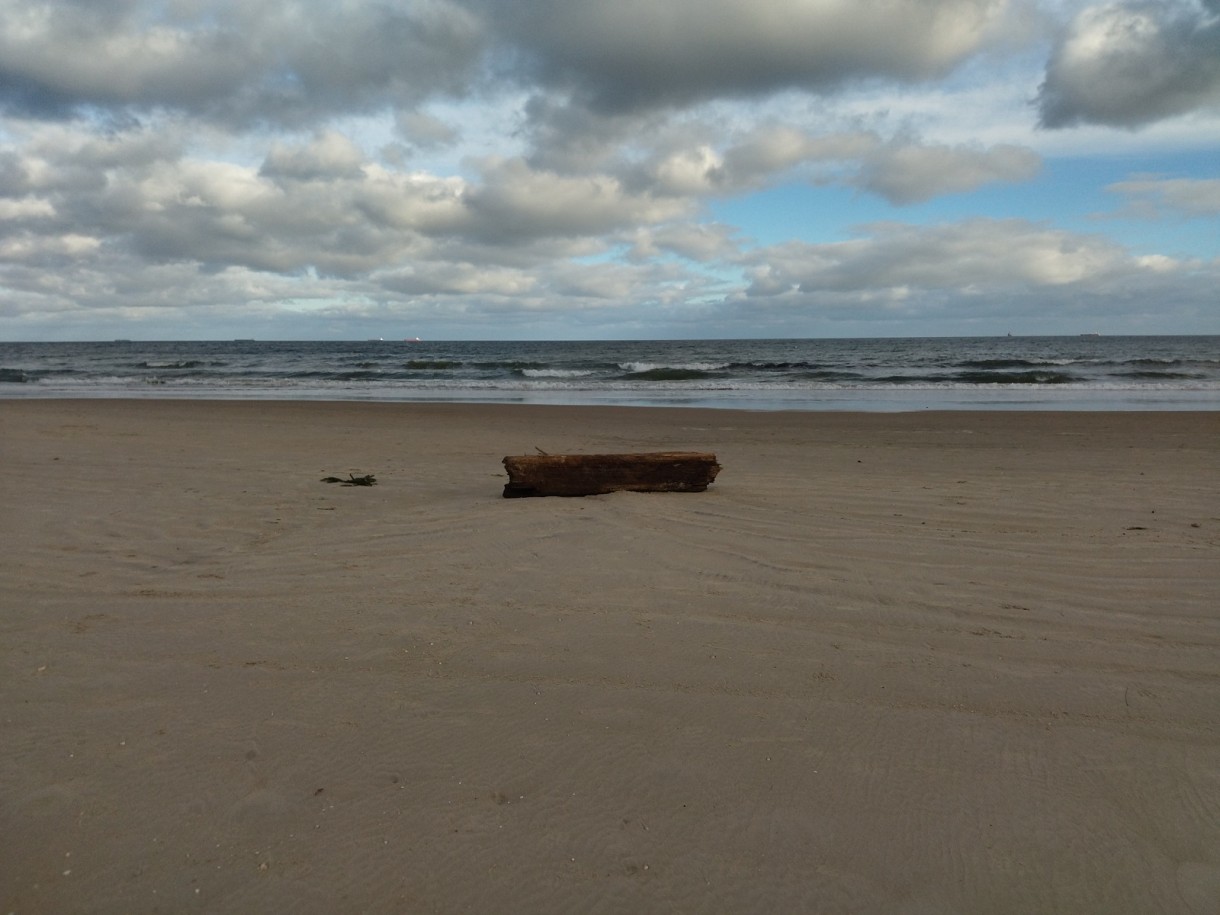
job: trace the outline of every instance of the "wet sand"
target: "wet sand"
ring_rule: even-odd
[[[0,400],[0,678],[0,912],[1185,912],[1220,912],[1220,413],[796,413],[462,405]],[[708,493],[503,500],[501,456],[547,451],[713,450],[725,469]],[[344,488],[319,479],[372,472],[378,486]]]

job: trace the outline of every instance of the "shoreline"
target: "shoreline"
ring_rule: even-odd
[[[203,399],[282,399],[390,402],[462,402],[685,407],[723,409],[900,411],[934,409],[996,410],[1163,410],[1220,409],[1220,336],[1083,338],[1078,337],[812,340],[465,342],[193,342],[0,345],[0,395],[18,397],[101,396]]]
[[[0,902],[6,911],[573,911],[598,905],[617,911],[1210,911],[1220,904],[1220,850],[1211,813],[1220,748],[1220,494],[1220,411],[932,411],[885,413],[429,403],[0,398],[0,488],[10,540],[0,555],[0,715],[9,736],[0,757]],[[711,450],[725,468],[707,493],[503,500],[501,456],[547,451]],[[320,478],[373,472],[377,487],[338,488]]]
[[[505,391],[498,397],[454,391],[433,395],[398,396],[390,393],[353,393],[344,397],[333,392],[289,397],[246,393],[208,392],[133,394],[129,391],[88,393],[55,391],[8,394],[0,390],[0,401],[150,401],[224,403],[256,402],[267,403],[468,405],[478,407],[510,407],[519,406],[572,408],[679,409],[772,413],[1047,412],[1097,413],[1220,412],[1216,391],[1177,391],[1170,392],[1055,388],[1036,392],[1025,389],[946,392],[942,390],[855,390],[817,394],[793,393],[764,397],[746,392],[678,392],[628,396],[624,392],[588,391],[582,399],[566,393],[535,390]]]

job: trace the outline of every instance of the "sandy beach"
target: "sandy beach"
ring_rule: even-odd
[[[795,413],[424,404],[0,400],[0,678],[0,913],[264,912],[1213,913],[1220,911],[1220,413]],[[707,493],[503,500],[501,457],[536,452],[715,451],[724,469]],[[320,479],[374,473],[378,486],[343,488]]]

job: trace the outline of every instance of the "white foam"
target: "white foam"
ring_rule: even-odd
[[[594,375],[596,372],[589,370],[547,369],[524,369],[521,374],[526,378],[549,379],[582,378]]]

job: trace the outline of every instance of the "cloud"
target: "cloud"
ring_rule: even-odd
[[[1021,220],[974,219],[964,222],[932,227],[887,223],[867,227],[872,233],[870,237],[829,244],[794,243],[753,253],[751,295],[768,296],[794,292],[809,293],[829,292],[906,297],[917,291],[982,295],[1008,291],[1105,284],[1142,273],[1172,271],[1178,264],[1167,259],[1142,260],[1108,239],[1046,228]]]
[[[666,254],[674,254],[692,261],[712,264],[721,261],[735,261],[740,252],[733,227],[721,224],[701,224],[683,223],[666,225],[653,229],[641,230],[634,235],[631,256],[634,260],[642,260],[660,257]]]
[[[1130,209],[1135,216],[1156,217],[1166,210],[1188,217],[1220,217],[1220,179],[1171,179],[1152,176],[1138,176],[1125,181],[1108,185],[1105,190],[1124,195],[1131,200]]]
[[[609,112],[689,105],[720,96],[753,96],[791,88],[826,92],[854,79],[878,77],[901,80],[936,79],[1001,37],[1015,5],[1005,0],[943,0],[934,4],[912,0],[674,0],[623,0],[617,3],[574,2],[570,0],[485,0],[476,4],[511,42],[512,66],[554,90],[573,93],[592,109]]]
[[[1191,111],[1220,105],[1220,5],[1215,1],[1163,0],[1154,2],[1097,5],[1086,8],[1076,17],[1050,57],[1038,98],[1039,119],[1044,127],[1059,128],[1087,123],[1134,128]]]
[[[1104,238],[1052,229],[1022,220],[975,219],[933,227],[896,224],[869,225],[863,238],[832,244],[793,242],[751,251],[741,259],[748,285],[729,295],[715,317],[725,326],[764,327],[781,336],[834,322],[866,335],[871,324],[918,334],[931,323],[941,333],[968,333],[973,326],[994,334],[996,326],[1045,333],[1061,333],[1100,322],[1164,333],[1167,303],[1178,320],[1188,316],[1206,322],[1215,309],[1214,286],[1220,282],[1220,260],[1179,260],[1163,256],[1135,254]]]
[[[0,161],[0,266],[6,281],[20,269],[53,268],[73,276],[111,264],[192,264],[202,275],[232,268],[298,277],[308,272],[360,283],[377,274],[397,289],[427,292],[526,289],[530,284],[508,273],[604,252],[614,237],[693,214],[689,201],[628,189],[612,175],[565,176],[532,168],[520,158],[485,161],[474,179],[393,170],[368,158],[350,138],[336,131],[322,131],[306,143],[275,142],[259,166],[190,153],[169,134],[148,130],[96,138],[85,126],[47,125],[34,130],[23,148]],[[473,280],[469,264],[483,264],[479,280]]]
[[[261,175],[275,179],[285,179],[301,181],[347,178],[359,178],[363,173],[364,157],[360,149],[346,137],[336,131],[323,131],[308,146],[292,148],[279,144],[274,145],[266,158],[260,171]]]
[[[465,202],[474,220],[472,226],[481,238],[511,244],[538,237],[572,235],[599,235],[643,224],[657,223],[692,213],[691,207],[685,200],[655,196],[647,192],[633,193],[614,176],[596,174],[574,177],[534,169],[523,159],[491,160],[484,169],[485,184],[467,193]]]
[[[765,126],[731,142],[722,150],[707,142],[674,150],[648,161],[628,181],[649,186],[660,194],[697,197],[738,195],[796,177],[819,184],[845,184],[879,195],[897,206],[923,202],[941,195],[971,191],[991,182],[1023,182],[1037,175],[1042,159],[1028,148],[1008,143],[993,146],[925,144],[900,137],[885,143],[876,133],[861,131],[816,135],[788,127]]]
[[[1028,31],[1029,0],[745,0],[627,0],[614,4],[581,0],[408,0],[396,2],[289,0],[181,0],[171,3],[130,0],[0,0],[0,107],[23,116],[64,119],[90,113],[146,118],[166,111],[223,125],[313,128],[322,119],[386,110],[413,112],[432,99],[510,94],[514,86],[540,101],[531,118],[570,100],[603,116],[687,106],[722,98],[759,97],[790,89],[823,93],[860,79],[923,81],[939,78],[983,50],[1003,48]],[[412,143],[450,142],[452,129],[426,115],[406,114],[399,125]]]
[[[404,257],[414,239],[410,232],[380,225],[358,206],[363,194],[384,199],[412,192],[422,201],[415,217],[422,223],[434,218],[436,186],[411,183],[406,176],[365,175],[357,149],[338,134],[324,134],[299,149],[277,144],[261,168],[190,153],[167,132],[142,130],[111,137],[94,137],[84,128],[52,126],[35,131],[19,158],[26,177],[24,193],[11,201],[44,200],[51,212],[38,223],[37,230],[47,242],[73,233],[103,240],[105,255],[120,263],[126,255],[150,264],[191,263],[204,270],[222,270],[229,265],[288,275],[309,268],[344,275],[373,268],[383,260]]]
[[[485,48],[481,23],[461,6],[445,0],[417,0],[402,7],[352,1],[321,4],[298,0],[252,3],[239,0],[215,0],[209,3],[139,3],[128,0],[74,0],[67,2],[0,0],[0,104],[12,111],[40,117],[68,117],[89,109],[168,110],[227,124],[305,124],[315,117],[360,112],[390,105],[410,106],[437,93],[460,94],[467,91]]]
[[[984,149],[971,146],[920,145],[891,143],[881,148],[865,158],[865,164],[853,183],[896,204],[907,204],[925,201],[942,194],[967,192],[992,182],[1016,182],[1030,179],[1039,171],[1041,158],[1029,148],[1008,144],[1003,144]]]
[[[399,111],[396,116],[396,129],[398,134],[411,145],[423,149],[435,149],[450,146],[457,142],[460,137],[460,132],[456,127],[437,117],[421,111]]]
[[[608,169],[621,160],[625,149],[641,144],[647,149],[674,145],[673,134],[681,134],[682,142],[676,145],[689,145],[692,132],[705,137],[708,132],[700,123],[677,125],[658,112],[596,113],[549,95],[534,93],[522,105],[522,121],[519,133],[528,146],[528,157],[533,166],[565,173],[576,173]]]
[[[856,159],[869,154],[879,142],[875,134],[859,131],[818,136],[789,127],[768,126],[761,129],[726,150],[721,167],[714,178],[724,189],[741,190],[759,186],[778,173],[797,165],[809,162],[833,162]]]
[[[263,302],[251,289],[280,290],[285,314],[296,313],[300,302],[344,300],[357,311],[378,300],[413,309],[412,302],[450,300],[462,315],[496,306],[501,315],[611,307],[611,302],[679,302],[723,294],[747,257],[736,229],[700,217],[703,197],[759,187],[809,163],[850,170],[857,157],[891,149],[870,133],[815,135],[772,124],[727,140],[723,152],[694,147],[703,159],[669,155],[651,161],[641,172],[565,174],[534,166],[521,156],[472,162],[470,178],[394,169],[372,159],[350,136],[330,128],[302,141],[274,140],[260,163],[233,162],[189,147],[189,131],[141,129],[101,136],[78,124],[38,124],[0,162],[0,272],[13,301],[46,304],[86,302],[108,309],[127,292],[134,309],[163,298],[192,303],[202,292]],[[967,171],[954,157],[990,163],[989,152],[931,149],[937,164]],[[767,268],[778,292],[804,284],[781,259]],[[959,265],[941,250],[927,250],[927,260]],[[868,267],[862,277],[884,284],[886,272]],[[806,271],[831,249],[811,249]],[[185,287],[178,295],[159,285],[172,279]],[[912,242],[894,232],[886,247]],[[979,257],[1002,260],[999,247]],[[767,280],[755,270],[755,292]]]
[[[376,281],[381,287],[409,296],[460,295],[522,296],[534,292],[539,284],[537,278],[524,270],[473,264],[468,262],[445,263],[441,262],[381,274]]]

